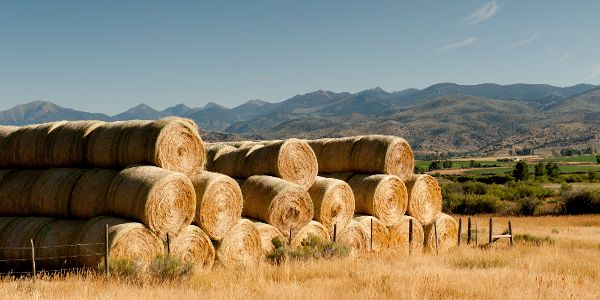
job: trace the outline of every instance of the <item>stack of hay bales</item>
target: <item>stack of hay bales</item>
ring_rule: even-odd
[[[172,252],[203,267],[211,267],[215,257],[215,250],[210,238],[219,239],[240,220],[241,208],[241,193],[236,181],[223,175],[204,173],[204,146],[194,121],[178,118],[167,118],[154,121],[103,122],[99,121],[65,121],[18,127],[0,126],[0,247],[4,252],[0,254],[0,259],[15,259],[30,256],[19,248],[29,247],[31,238],[41,250],[37,257],[49,256],[56,259],[43,259],[42,267],[53,268],[97,266],[104,253],[105,226],[108,225],[110,258],[136,258],[145,263],[164,251],[163,242],[170,238]],[[2,265],[3,269],[16,270],[22,267],[15,262]],[[76,244],[91,244],[84,247],[53,247]],[[220,182],[226,182],[227,188],[222,188]],[[234,192],[223,195],[228,188]]]

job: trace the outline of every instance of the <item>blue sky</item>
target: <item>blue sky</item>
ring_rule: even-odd
[[[212,101],[230,108],[251,99],[279,101],[295,95],[321,89],[353,92],[379,86],[388,91],[425,87],[440,82],[471,84],[487,82],[502,83],[545,83],[562,86],[582,83],[600,84],[600,1],[516,0],[480,1],[284,1],[78,1],[0,1],[0,111],[32,100],[49,100],[63,106],[82,110],[115,114],[143,102],[159,110],[180,103],[198,107]]]

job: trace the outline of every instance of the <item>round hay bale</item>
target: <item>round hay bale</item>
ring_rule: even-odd
[[[0,125],[0,168],[5,168],[10,167],[9,158],[10,160],[10,135],[21,127],[15,126],[8,126]]]
[[[287,243],[287,238],[282,234],[280,230],[273,226],[265,223],[259,222],[254,222],[258,230],[261,239],[262,251],[263,255],[266,255],[271,252],[274,248],[273,239],[279,237],[283,241]]]
[[[193,265],[202,269],[211,269],[215,259],[215,250],[209,237],[198,227],[193,225],[189,225],[179,234],[170,240],[170,250],[173,255],[182,259],[183,261],[192,263]]]
[[[32,189],[37,180],[42,175],[43,171],[39,170],[13,170],[5,174],[0,184],[0,214],[7,216],[30,216],[32,212]]]
[[[442,199],[441,189],[434,177],[427,175],[417,175],[404,182],[408,192],[408,206],[407,210],[408,214],[416,219],[424,226],[430,225],[436,214],[441,213]]]
[[[305,226],[292,236],[292,240],[291,245],[293,247],[297,247],[302,246],[302,242],[308,239],[312,236],[317,238],[322,241],[330,241],[331,239],[330,235],[326,227],[322,225],[322,224],[318,222],[313,220]]]
[[[423,227],[417,220],[412,217],[408,216],[403,216],[399,223],[389,226],[388,225],[389,237],[389,245],[390,249],[401,252],[407,255],[409,254],[409,224],[411,219],[413,222],[413,238],[411,246],[412,252],[414,254],[423,252],[424,234]]]
[[[111,184],[118,174],[118,171],[110,169],[86,169],[77,182],[71,194],[70,215],[75,218],[84,219],[90,219],[96,216],[106,215],[109,213],[108,206],[108,194]]]
[[[253,175],[269,175],[281,178],[287,181],[295,183],[300,185],[307,189],[313,184],[318,172],[317,159],[311,147],[306,143],[297,139],[288,139],[283,141],[275,141],[269,142],[260,147],[255,147],[246,156],[240,177],[249,177]]]
[[[89,135],[86,147],[86,160],[90,165],[102,167],[123,167],[140,164],[152,165],[190,175],[200,172],[203,168],[205,155],[204,146],[197,128],[191,120],[174,117],[170,117],[154,121],[127,121],[106,123],[95,128]]]
[[[309,194],[303,187],[275,177],[258,175],[250,177],[241,184],[241,188],[244,200],[243,214],[248,217],[256,219],[270,224],[276,227],[283,232],[289,232],[290,228],[295,232],[309,223],[313,216],[313,204]]]
[[[437,251],[441,253],[445,252],[457,246],[458,232],[458,224],[456,220],[447,214],[439,213],[433,218],[431,225],[424,226],[424,251],[432,253],[436,252],[435,234],[434,223],[437,228],[438,241],[437,246]]]
[[[245,178],[244,173],[245,175],[244,165],[247,155],[256,148],[262,147],[262,145],[257,145],[250,147],[237,148],[230,146],[220,147],[214,155],[211,153],[212,158],[213,156],[213,162],[209,164],[213,167],[209,171],[220,173],[236,178]]]
[[[70,121],[58,126],[48,134],[45,151],[46,159],[50,167],[65,167],[80,166],[85,163],[85,146],[88,135],[97,127],[106,123],[99,121],[91,121],[85,120],[83,121]]]
[[[251,221],[242,218],[217,245],[216,250],[216,259],[219,264],[227,268],[238,267],[254,267],[259,264],[262,256],[262,247],[260,234],[256,225]]]
[[[31,189],[31,208],[32,214],[40,216],[63,217],[68,217],[71,215],[70,210],[71,195],[74,188],[84,171],[80,169],[58,168],[54,168],[43,171]]]
[[[84,267],[98,267],[100,262],[103,260],[105,251],[105,225],[108,224],[109,260],[120,259],[130,259],[143,266],[147,265],[150,262],[158,255],[162,253],[164,248],[162,241],[144,226],[141,224],[118,218],[102,216],[87,220],[75,237],[75,244],[87,244],[77,248],[77,255],[80,255],[75,261],[77,266]]]
[[[357,221],[353,219],[339,232],[337,238],[336,242],[337,242],[350,248],[353,253],[362,252],[368,251],[370,246],[370,232],[366,231],[361,224]]]
[[[1,185],[3,180],[6,175],[10,174],[13,170],[11,169],[0,169],[0,187]]]
[[[201,227],[212,240],[218,241],[238,222],[241,217],[243,202],[242,192],[238,183],[230,177],[222,174],[209,172],[204,172],[190,177],[192,183],[196,194],[196,208],[193,222]]]
[[[79,246],[75,246],[76,242],[75,239],[77,234],[85,223],[85,221],[77,220],[62,219],[53,221],[49,223],[40,230],[35,237],[34,242],[36,246],[36,261],[36,268],[43,269],[52,270],[77,267],[75,259],[73,256],[77,254]]]
[[[205,144],[205,157],[206,155],[205,162],[205,169],[208,171],[213,171],[214,169],[214,163],[216,159],[220,156],[220,154],[228,149],[231,151],[231,149],[236,148],[226,144],[222,144],[214,143],[212,144]]]
[[[317,157],[319,173],[330,173],[353,172],[352,151],[353,153],[354,143],[357,141],[358,137],[346,137],[342,138],[335,138],[323,140],[318,140],[307,142],[313,149],[316,149],[315,156],[317,151],[319,152]]]
[[[181,173],[167,170],[152,166],[141,166],[124,169],[120,172],[113,181],[108,193],[108,211],[113,215],[141,222],[165,241],[167,233],[175,235],[183,230],[193,219],[196,206],[196,197],[193,185],[189,178]]]
[[[351,177],[348,182],[354,194],[355,202],[355,212],[362,214],[375,216],[384,224],[389,225],[397,223],[407,210],[408,194],[404,184],[397,176],[384,174],[368,175],[357,174]]]
[[[400,179],[405,180],[412,176],[414,168],[414,155],[409,143],[402,138],[394,136],[374,135],[362,136],[355,141],[352,155],[353,171],[358,173],[383,174],[390,174],[398,176]]]
[[[388,247],[389,243],[389,234],[387,228],[383,222],[376,218],[372,216],[360,216],[353,219],[361,226],[363,230],[367,233],[368,237],[367,245],[369,250],[371,247],[371,223],[372,225],[372,251],[380,251]]]
[[[0,234],[0,257],[5,260],[13,260],[2,263],[0,269],[7,271],[16,271],[27,270],[31,268],[31,239],[35,239],[36,236],[41,229],[48,224],[56,220],[55,218],[31,217],[23,217],[14,220],[6,225]]]
[[[355,207],[355,201],[353,192],[350,186],[344,181],[332,178],[317,177],[314,184],[310,187],[309,191],[314,207],[314,214],[313,218],[321,223],[326,228],[330,235],[333,235],[334,224],[337,224],[337,228],[338,232],[344,228],[349,221],[353,218]]]
[[[63,124],[67,121],[61,121],[59,122],[55,122],[36,125],[30,125],[21,127],[17,130],[11,133],[7,140],[9,144],[8,149],[10,153],[8,163],[10,167],[21,168],[40,168],[50,166],[45,153],[46,149],[47,137],[54,129]]]

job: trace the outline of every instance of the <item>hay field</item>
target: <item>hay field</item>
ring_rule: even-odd
[[[418,255],[407,258],[400,258],[385,254],[365,254],[359,257],[320,261],[286,263],[279,266],[264,264],[256,268],[231,270],[218,268],[208,271],[199,271],[186,280],[174,283],[136,283],[113,279],[107,282],[100,276],[71,275],[65,278],[43,278],[34,285],[30,279],[5,279],[0,282],[0,299],[34,298],[47,299],[185,299],[213,298],[224,299],[249,298],[253,299],[362,298],[372,299],[376,298],[447,299],[451,298],[532,299],[599,299],[600,292],[600,216],[584,216],[511,218],[516,235],[525,233],[538,238],[549,237],[553,242],[540,245],[530,242],[521,242],[511,249],[499,245],[495,250],[480,250],[466,247],[439,255]],[[481,215],[478,219],[481,240],[486,238],[487,218]],[[495,222],[497,230],[504,229],[507,219],[498,217]]]

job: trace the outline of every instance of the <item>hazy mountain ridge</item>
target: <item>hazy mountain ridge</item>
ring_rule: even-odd
[[[276,104],[255,99],[230,109],[211,102],[200,108],[192,108],[181,104],[159,111],[147,105],[142,104],[114,116],[84,112],[61,107],[50,102],[38,101],[16,106],[0,113],[0,124],[19,125],[60,120],[90,119],[105,120],[152,119],[173,115],[194,119],[204,131],[223,132],[209,135],[211,140],[245,138],[283,138],[292,136],[309,138],[374,133],[402,135],[411,141],[416,151],[499,151],[511,146],[551,147],[571,142],[594,144],[600,142],[600,87],[582,84],[564,88],[547,85],[535,85],[519,84],[509,85],[485,84],[465,86],[443,82],[421,90],[412,89],[396,92],[389,92],[376,88],[354,93],[343,92],[339,93],[321,90],[293,97]]]

